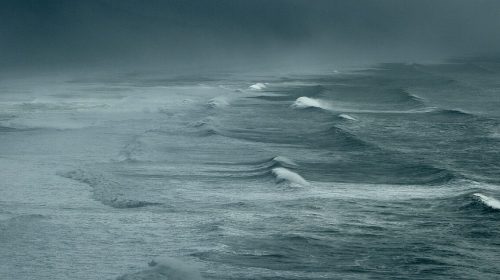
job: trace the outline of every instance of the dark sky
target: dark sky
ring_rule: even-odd
[[[490,55],[500,50],[500,0],[329,0],[175,0],[81,0],[0,0],[0,68],[4,70],[25,69],[68,69],[117,68],[214,69],[228,67],[313,67],[320,64],[359,64],[383,61],[419,61],[466,55]]]

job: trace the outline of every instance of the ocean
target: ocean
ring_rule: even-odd
[[[500,279],[500,60],[469,58],[431,64],[389,63],[370,67],[304,74],[166,76],[156,73],[134,73],[78,77],[48,77],[4,80],[0,85],[0,279],[36,280],[89,279],[173,279]]]

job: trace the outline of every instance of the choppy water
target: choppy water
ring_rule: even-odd
[[[318,75],[164,79],[141,75],[118,75],[107,79],[39,80],[5,80],[0,89],[0,279],[353,279],[498,279],[500,275],[500,109],[500,62],[492,60],[465,60],[433,65],[405,64],[385,64],[369,69]]]

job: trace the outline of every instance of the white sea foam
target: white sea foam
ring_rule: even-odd
[[[309,183],[301,176],[300,175],[285,168],[279,167],[271,169],[274,175],[275,175],[278,181],[286,181],[300,185],[305,186],[309,185]]]
[[[474,193],[473,196],[475,196],[480,202],[489,207],[493,209],[500,210],[500,201],[497,200],[491,197],[489,197],[480,193]]]
[[[320,100],[307,97],[300,97],[296,99],[296,100],[292,105],[292,107],[301,109],[308,108],[315,108],[328,109],[328,107],[324,102]]]
[[[258,83],[254,84],[248,87],[251,89],[254,90],[262,90],[266,88],[267,87],[265,83]]]
[[[349,120],[356,121],[357,119],[347,114],[339,114],[339,117],[344,119]]]

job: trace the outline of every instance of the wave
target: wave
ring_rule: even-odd
[[[121,209],[134,208],[138,208],[150,206],[161,205],[161,203],[144,201],[138,200],[123,199],[117,198],[113,198],[113,199],[102,201],[104,205],[105,204],[114,208]]]
[[[6,221],[6,222],[11,223],[25,223],[32,222],[40,220],[45,219],[48,217],[40,214],[25,214],[23,215],[15,216],[7,220]]]
[[[264,83],[259,83],[261,82],[254,84],[248,87],[251,89],[254,90],[262,90],[266,88],[268,86]]]
[[[372,148],[377,149],[379,148],[375,145],[367,142],[361,139],[355,135],[343,129],[336,126],[333,126],[329,128],[318,133],[317,141],[320,141],[321,146],[329,145],[330,146],[340,148],[353,148],[357,149],[362,148]]]
[[[481,203],[485,206],[494,210],[500,210],[500,201],[494,198],[486,196],[486,195],[479,193],[474,193],[473,196]]]
[[[318,108],[327,110],[328,108],[327,104],[323,103],[325,102],[318,99],[316,99],[302,96],[302,97],[297,98],[293,104],[291,106],[294,108],[302,109],[309,108]]]
[[[8,126],[0,126],[0,133],[5,132],[19,132],[24,131],[31,130],[33,129],[24,129]]]
[[[123,189],[123,185],[117,182],[108,179],[101,175],[94,174],[83,170],[76,170],[59,174],[60,176],[86,184],[92,188],[93,198],[99,201],[103,204],[111,207],[120,209],[133,208],[138,208],[150,206],[161,205],[161,203],[126,198],[119,194]]]
[[[347,114],[341,113],[343,114],[339,114],[338,117],[345,120],[356,121],[357,121],[357,119]]]
[[[224,166],[226,168],[217,168],[217,170],[210,175],[214,176],[215,175],[221,178],[263,180],[267,180],[271,178],[277,179],[277,174],[286,174],[279,170],[283,169],[293,173],[291,170],[298,168],[298,164],[286,157],[282,156],[275,156],[275,157],[260,161],[252,162],[222,163],[212,163],[216,165]],[[303,178],[296,181],[306,185],[305,181]],[[284,180],[280,177],[279,181],[290,181],[288,180]]]
[[[274,168],[284,167],[293,169],[294,168],[298,167],[298,164],[296,163],[292,160],[286,157],[282,156],[276,156],[274,157],[263,161],[251,163],[246,163],[255,167],[247,169],[252,172],[259,171],[270,172]]]
[[[198,129],[200,133],[199,132],[200,136],[210,136],[219,134],[219,132],[214,123],[215,123],[214,119],[210,117],[208,117],[204,119],[191,124],[191,126]]]
[[[426,107],[426,100],[423,98],[415,94],[410,93],[405,90],[402,90],[403,96],[401,101],[403,101],[403,102],[414,106],[415,107]]]
[[[272,157],[272,161],[280,164],[292,166],[297,166],[297,164],[293,161],[288,158],[287,158],[283,156],[277,156],[273,158]]]
[[[149,267],[141,271],[127,274],[117,277],[116,280],[162,280],[160,279],[169,280],[203,280],[198,270],[192,265],[185,263],[175,259],[169,258],[158,258],[160,259],[155,259],[148,263]]]
[[[431,165],[427,164],[417,164],[415,165],[411,165],[403,166],[397,169],[396,172],[408,178],[408,184],[434,185],[439,185],[447,183],[460,178],[460,176],[451,171],[447,169],[435,167]]]
[[[435,108],[432,110],[428,112],[434,115],[438,115],[454,117],[474,117],[475,115],[473,114],[460,109],[449,109]]]
[[[220,97],[215,97],[211,99],[207,102],[207,106],[212,109],[225,107],[229,105],[229,101],[224,97],[222,96],[218,96]]]
[[[10,132],[18,131],[39,130],[37,129],[63,130],[81,129],[86,128],[90,126],[95,125],[95,123],[90,123],[69,118],[62,118],[56,114],[50,114],[52,115],[47,115],[36,117],[29,115],[22,117],[15,118],[8,121],[3,122],[0,128],[0,133],[2,130],[6,130]]]
[[[319,99],[305,96],[298,97],[292,105],[292,107],[301,109],[308,108],[318,108],[331,111],[335,111],[345,113],[351,112],[368,113],[400,113],[411,112],[417,110],[422,110],[428,107],[425,100],[420,96],[407,92],[406,90],[397,88],[393,89],[386,89],[382,91],[374,91],[369,89],[361,88],[360,90],[348,91],[344,93],[337,91],[333,94],[334,100]],[[323,96],[326,89],[322,91]]]
[[[272,168],[272,172],[275,176],[278,182],[282,182],[285,181],[299,185],[303,186],[307,186],[310,184],[303,177],[296,173],[285,168],[282,167]]]

